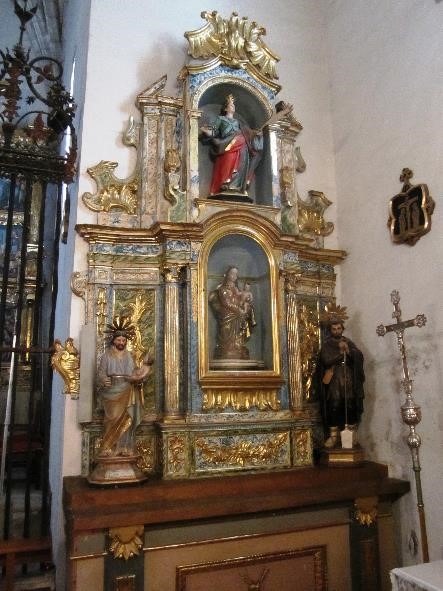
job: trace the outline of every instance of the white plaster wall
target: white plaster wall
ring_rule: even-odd
[[[393,289],[399,289],[404,320],[423,312],[428,318],[427,327],[407,329],[406,340],[410,367],[414,381],[414,397],[424,413],[418,431],[422,438],[421,460],[423,486],[431,559],[443,559],[443,522],[441,518],[441,503],[443,464],[442,342],[443,338],[443,269],[441,263],[443,248],[442,218],[443,170],[443,4],[430,0],[331,0],[326,2],[327,8],[331,101],[335,148],[340,246],[351,253],[342,267],[342,303],[348,306],[351,316],[348,326],[348,334],[362,346],[366,361],[366,408],[361,429],[363,442],[370,458],[388,464],[392,476],[410,479],[413,492],[400,502],[402,551],[405,563],[421,561],[421,554],[414,558],[407,548],[411,528],[419,534],[414,485],[409,449],[404,441],[409,429],[401,423],[399,408],[404,399],[400,384],[400,359],[394,334],[377,337],[375,331],[377,324],[392,322],[390,294]],[[389,198],[402,188],[398,178],[402,169],[407,166],[415,172],[413,181],[427,183],[436,203],[431,233],[425,236],[413,247],[392,244],[386,225]]]

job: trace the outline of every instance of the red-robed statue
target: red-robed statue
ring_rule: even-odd
[[[221,110],[221,114],[216,119],[213,126],[204,126],[200,128],[205,137],[204,141],[210,143],[211,147],[210,156],[214,163],[211,184],[208,196],[225,195],[248,197],[247,190],[253,178],[254,172],[260,160],[263,148],[263,135],[262,130],[253,130],[242,125],[239,120],[234,117],[235,109],[235,98],[231,93],[226,98]]]

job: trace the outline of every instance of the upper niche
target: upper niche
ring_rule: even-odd
[[[197,106],[201,112],[200,125],[211,125],[220,114],[223,105],[227,96],[232,94],[235,98],[235,116],[242,126],[252,129],[259,129],[269,116],[264,104],[249,90],[235,83],[220,82],[212,85],[203,93]],[[263,134],[263,151],[253,179],[248,191],[248,195],[256,204],[272,206],[272,172],[269,134],[266,128]],[[210,157],[209,145],[199,141],[199,197],[206,198],[209,194],[209,189],[212,177],[213,163]]]

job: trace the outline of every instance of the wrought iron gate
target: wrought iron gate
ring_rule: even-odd
[[[62,84],[62,68],[57,60],[46,57],[33,58],[23,44],[26,23],[34,16],[36,9],[28,9],[25,0],[21,5],[15,1],[15,12],[20,21],[20,41],[11,49],[0,50],[0,333],[1,376],[0,407],[0,502],[3,506],[3,538],[45,536],[49,528],[50,494],[48,483],[49,440],[52,372],[50,366],[50,354],[53,341],[57,284],[57,268],[62,219],[70,203],[66,185],[72,181],[76,156],[76,137],[72,122],[75,110],[74,101]]]

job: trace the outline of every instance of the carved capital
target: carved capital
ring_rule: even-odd
[[[143,525],[138,525],[132,526],[114,528],[109,529],[109,536],[111,539],[109,547],[109,551],[113,555],[115,559],[119,558],[123,558],[126,560],[140,554],[140,551],[143,546],[143,535],[144,529]]]
[[[284,278],[285,284],[285,289],[286,293],[291,294],[296,293],[298,284],[302,278],[302,274],[297,272],[284,271],[282,274]]]
[[[165,283],[179,283],[182,279],[182,272],[186,265],[175,263],[166,263],[162,268],[161,272],[164,277]]]

